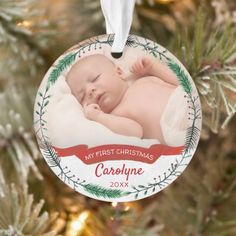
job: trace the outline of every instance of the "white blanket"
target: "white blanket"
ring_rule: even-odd
[[[187,129],[190,125],[190,120],[188,120],[189,114],[188,116],[189,111],[185,94],[182,87],[178,86],[172,94],[162,115],[160,123],[164,139],[166,143],[170,146],[180,146],[184,144],[185,142],[186,131]]]

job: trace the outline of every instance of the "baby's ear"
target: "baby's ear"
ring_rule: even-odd
[[[123,75],[124,71],[118,66],[116,66],[116,72],[119,76]]]

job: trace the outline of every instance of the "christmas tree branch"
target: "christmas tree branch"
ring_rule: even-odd
[[[51,236],[56,235],[54,231],[46,232],[56,215],[49,220],[49,216],[47,212],[40,214],[41,211],[44,204],[43,200],[36,204],[33,204],[33,195],[28,194],[27,185],[22,186],[21,188],[16,188],[15,184],[8,185],[4,179],[2,174],[1,176],[0,187],[0,235],[6,236],[13,235],[17,235],[21,236],[26,235],[34,235]],[[0,173],[3,171],[0,167]]]
[[[1,112],[0,117],[0,141],[1,155],[7,157],[9,161],[7,162],[3,162],[3,158],[1,158],[2,165],[5,166],[5,171],[8,172],[10,167],[11,169],[10,173],[14,173],[19,176],[15,177],[16,181],[21,180],[27,181],[29,171],[32,170],[34,174],[38,179],[42,179],[42,176],[39,171],[36,165],[35,160],[37,160],[39,156],[39,151],[34,138],[32,131],[32,116],[30,113],[29,108],[30,106],[32,110],[32,105],[30,102],[30,95],[24,90],[18,86],[18,88],[14,87],[8,88],[4,92],[0,93],[0,108]]]
[[[218,235],[224,236],[229,235],[234,235],[236,232],[236,223],[233,219],[235,218],[235,205],[234,200],[236,196],[236,182],[235,175],[236,163],[233,157],[235,156],[236,150],[233,146],[235,142],[235,134],[229,135],[231,131],[229,129],[222,138],[212,134],[212,138],[201,143],[202,148],[197,151],[196,158],[191,165],[180,178],[178,183],[175,183],[164,191],[163,198],[159,200],[159,206],[156,212],[156,218],[160,220],[158,221],[166,226],[163,235],[201,235],[207,236]],[[231,123],[230,128],[234,131],[235,125]],[[178,215],[178,217],[169,217],[171,214]]]
[[[3,0],[0,4],[0,43],[1,53],[0,58],[1,62],[0,68],[2,77],[10,77],[17,74],[18,75],[24,73],[32,75],[30,76],[35,76],[38,70],[47,60],[44,51],[44,49],[49,47],[50,38],[55,31],[52,28],[45,16],[45,11],[37,9],[38,3],[34,0],[25,0],[15,1],[17,0],[9,1]]]
[[[234,24],[229,24],[223,28],[214,29],[207,18],[202,9],[200,9],[196,19],[196,23],[193,35],[189,31],[185,38],[183,38],[181,43],[175,46],[182,48],[182,51],[177,50],[178,55],[186,65],[196,83],[198,89],[203,98],[204,125],[210,127],[213,132],[218,132],[219,127],[225,128],[236,112],[235,97],[233,94],[236,90],[236,47],[235,43],[236,33],[236,29]]]

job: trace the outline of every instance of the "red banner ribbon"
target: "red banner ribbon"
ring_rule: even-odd
[[[104,145],[90,148],[86,145],[79,145],[71,147],[65,148],[60,148],[52,146],[52,147],[57,153],[58,157],[66,157],[75,155],[77,157],[86,164],[92,164],[105,161],[124,160],[129,160],[147,163],[150,164],[154,163],[160,156],[165,155],[165,156],[170,155],[180,155],[184,149],[184,146],[172,147],[165,145],[161,144],[157,144],[153,145],[148,148],[138,147],[136,146],[112,144],[114,145]]]

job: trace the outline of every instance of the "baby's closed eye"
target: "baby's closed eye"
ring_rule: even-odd
[[[93,78],[92,81],[93,82],[94,82],[99,78],[101,74],[99,74]]]

